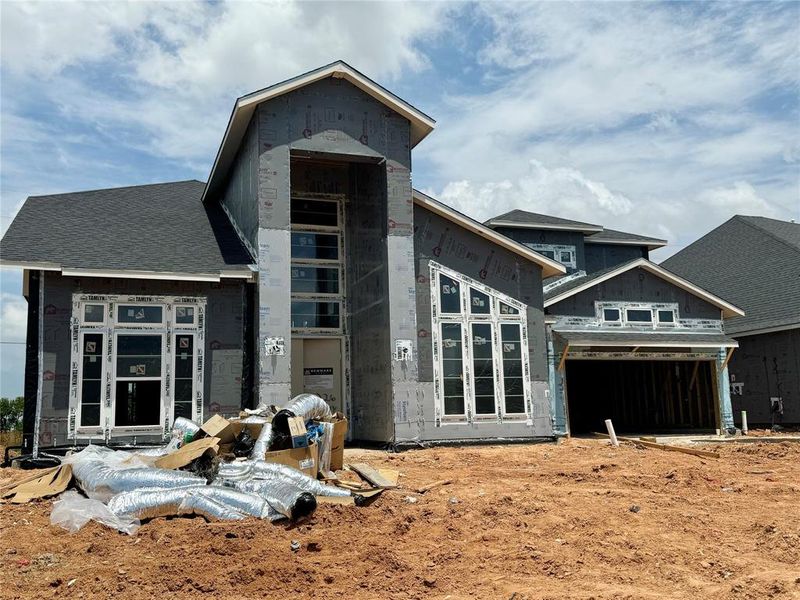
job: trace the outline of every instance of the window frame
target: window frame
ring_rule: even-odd
[[[80,323],[82,326],[93,327],[103,327],[109,322],[109,307],[107,302],[99,301],[87,301],[81,305],[80,314]],[[103,308],[103,317],[102,321],[87,321],[85,318],[85,307],[88,305],[101,305]]]
[[[464,325],[461,320],[452,320],[448,319],[439,322],[437,326],[440,339],[444,339],[444,335],[441,328],[445,325],[458,325],[460,329],[461,357],[461,369],[462,373],[461,378],[462,386],[463,408],[462,413],[445,413],[445,393],[444,358],[442,351],[440,358],[442,365],[441,377],[439,379],[439,395],[442,405],[442,417],[448,420],[461,422],[467,418],[469,410],[468,392],[471,388],[470,384],[464,376],[464,371],[466,360],[466,352],[465,348],[466,344]]]
[[[165,404],[165,392],[167,376],[167,351],[165,344],[167,337],[167,333],[162,331],[115,329],[112,333],[112,372],[110,396],[111,403],[109,419],[111,428],[123,428],[135,431],[142,430],[163,429],[166,409]],[[126,383],[140,381],[160,381],[159,392],[159,424],[137,425],[117,425],[116,420],[116,389],[119,382]],[[143,377],[120,376],[117,371],[118,367],[118,340],[119,336],[158,336],[161,340],[161,368],[159,377]]]
[[[532,385],[530,379],[530,354],[528,345],[527,308],[523,303],[462,274],[434,262],[429,263],[432,316],[432,340],[436,426],[459,424],[473,424],[507,422],[526,422],[532,419]],[[447,415],[444,411],[444,377],[442,324],[457,323],[461,325],[462,339],[462,379],[464,383],[464,415]],[[517,325],[520,329],[520,335],[524,409],[522,413],[506,412],[501,333],[503,324]],[[489,324],[491,332],[494,401],[494,413],[477,414],[473,347],[473,324]],[[461,313],[444,313],[440,311],[441,285],[440,274],[456,281],[460,287],[459,292]],[[470,288],[489,296],[489,314],[471,313]],[[501,303],[518,312],[515,314],[501,311]]]
[[[680,309],[678,303],[671,302],[667,303],[661,302],[634,302],[612,301],[595,301],[595,314],[598,325],[605,327],[616,327],[645,329],[678,328],[683,326],[680,322]],[[651,321],[637,321],[628,319],[628,313],[632,310],[650,311]],[[619,310],[620,321],[609,321],[605,319],[605,310]],[[659,315],[661,311],[673,313],[673,322],[659,322]]]
[[[193,338],[192,343],[192,360],[191,375],[190,379],[192,384],[191,393],[191,417],[193,420],[198,400],[197,395],[197,373],[198,363],[197,342],[198,337],[197,331],[172,331],[172,363],[170,393],[171,391],[171,417],[173,422],[177,417],[175,416],[177,368],[176,362],[178,357],[178,336],[190,336]]]
[[[291,270],[289,280],[290,290],[290,327],[292,334],[337,335],[343,335],[346,328],[346,298],[347,291],[346,272],[344,259],[345,253],[345,199],[319,198],[301,195],[291,196],[290,204],[290,269],[296,267],[308,267],[337,268],[339,292],[335,294],[327,293],[303,292],[296,292],[291,289],[292,283]],[[295,327],[291,326],[292,315],[291,310],[291,303],[296,302],[330,302],[338,304],[339,310],[339,326],[335,328],[321,327]],[[294,258],[291,255],[292,250],[291,237],[295,233],[305,233],[335,235],[337,239],[338,259],[324,259]],[[336,206],[337,225],[333,226],[304,224],[291,221],[291,203],[297,201],[309,201],[330,203]]]
[[[203,421],[203,387],[204,373],[199,370],[199,365],[204,364],[205,340],[206,296],[93,295],[77,293],[73,296],[73,316],[71,320],[72,339],[68,439],[90,436],[101,436],[106,438],[136,435],[159,435],[166,438],[174,418],[174,372],[178,335],[193,335],[192,362],[192,419]],[[117,382],[148,381],[159,380],[159,423],[144,425],[116,425]],[[120,335],[152,335],[160,337],[161,376],[157,377],[133,377],[118,372],[118,339]],[[81,425],[83,388],[84,336],[91,333],[102,334],[103,346],[101,355],[103,375],[99,425]],[[162,316],[162,323],[120,323],[118,319],[119,308],[133,305],[160,306]],[[104,304],[105,323],[85,323],[83,317],[85,304]],[[192,307],[194,311],[192,323],[176,323],[176,311],[177,307]]]
[[[86,335],[100,335],[102,338],[102,346],[99,358],[101,365],[100,417],[98,425],[82,425],[83,408],[83,404],[82,400],[84,379],[83,375],[84,369],[84,354],[82,349],[78,361],[76,386],[77,390],[77,408],[76,412],[77,426],[83,430],[96,432],[102,432],[103,426],[104,407],[107,401],[108,361],[106,360],[107,344],[107,332],[102,329],[98,330],[83,330],[78,333],[78,344],[84,349],[84,339]]]

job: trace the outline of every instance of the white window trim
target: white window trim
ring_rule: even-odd
[[[77,410],[77,422],[79,427],[84,430],[96,433],[102,433],[103,429],[103,406],[105,402],[108,362],[106,359],[107,333],[105,329],[92,330],[88,329],[84,329],[78,333],[78,343],[81,347],[81,351],[78,363],[77,379],[74,383],[77,387],[77,395],[78,399]],[[87,335],[101,335],[103,349],[99,357],[101,364],[101,386],[100,409],[100,420],[98,426],[81,426],[82,412],[83,373],[84,365],[83,356],[84,336]]]
[[[680,327],[679,322],[680,317],[678,303],[628,302],[595,302],[595,309],[597,322],[606,327],[623,328],[655,329]],[[650,310],[652,320],[648,322],[628,320],[627,315],[628,310]],[[617,309],[620,313],[620,321],[606,321],[603,314],[605,309]],[[658,322],[658,311],[673,311],[674,322]]]
[[[108,316],[109,308],[107,302],[98,301],[96,302],[86,302],[81,310],[80,319],[81,325],[87,327],[104,327],[108,321]],[[85,305],[99,305],[103,306],[103,320],[90,322],[85,320]]]
[[[199,422],[203,421],[203,410],[205,331],[206,298],[191,296],[150,296],[73,294],[73,307],[71,323],[71,358],[70,403],[68,425],[68,438],[101,436],[108,441],[112,436],[147,435],[160,435],[167,438],[174,418],[174,387],[172,383],[175,352],[175,335],[191,333],[194,337],[193,360],[193,419]],[[121,335],[160,335],[162,339],[162,369],[160,378],[126,377],[120,376],[121,381],[140,381],[161,379],[160,424],[136,426],[115,426],[117,366],[117,336]],[[83,336],[86,332],[103,334],[104,346],[102,355],[103,367],[103,385],[101,389],[101,417],[99,426],[80,426],[83,365]],[[133,304],[162,305],[162,323],[118,323],[115,314],[118,306]],[[83,322],[83,305],[104,303],[106,307],[105,324]],[[174,322],[175,306],[192,306],[194,310],[194,324]]]
[[[524,245],[540,253],[544,251],[549,252],[553,252],[554,257],[553,260],[566,267],[573,268],[577,268],[577,248],[573,245],[563,245],[544,243],[524,243]],[[561,260],[561,252],[570,252],[570,259],[566,262]]]
[[[530,358],[528,348],[528,338],[526,305],[500,292],[431,260],[429,266],[432,309],[432,343],[436,420],[436,426],[451,424],[496,423],[505,420],[517,422],[532,419],[532,391],[530,379]],[[444,415],[444,386],[442,354],[440,348],[442,338],[440,326],[445,323],[460,323],[462,333],[462,367],[464,371],[464,415]],[[495,413],[477,415],[475,411],[474,363],[472,348],[472,323],[489,323],[492,328],[492,334],[495,401]],[[505,399],[500,331],[500,324],[518,324],[521,329],[521,349],[525,413],[505,413]],[[456,281],[460,287],[461,313],[441,313],[439,309],[440,301],[440,273]],[[469,296],[469,287],[490,296],[490,314],[471,314]],[[500,313],[500,302],[516,309],[519,314]]]

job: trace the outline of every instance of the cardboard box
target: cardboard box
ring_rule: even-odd
[[[308,447],[308,440],[307,431],[303,417],[292,417],[287,420],[293,448],[301,448]]]
[[[243,423],[239,421],[230,421],[219,415],[214,415],[205,422],[201,427],[201,431],[205,433],[208,437],[219,437],[221,454],[231,447],[243,429],[247,429],[252,437],[257,438],[262,428],[262,424],[256,423]]]
[[[293,467],[303,472],[312,477],[316,478],[318,471],[318,445],[315,443],[305,447],[285,450],[266,452],[264,459],[267,462],[282,464]]]
[[[343,414],[338,412],[328,421],[333,423],[333,429],[331,445],[331,449],[330,470],[334,471],[341,470],[343,466],[344,448],[345,440],[348,428],[348,421]]]

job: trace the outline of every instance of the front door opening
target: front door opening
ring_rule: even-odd
[[[326,400],[334,412],[343,412],[342,367],[342,338],[304,338],[296,337],[292,339],[291,362],[292,397],[304,393],[311,393],[319,396]]]
[[[696,432],[700,430],[713,430],[716,426],[715,393],[712,361],[604,360],[587,360],[567,359],[566,364],[566,389],[570,431],[572,435],[595,432],[605,432],[604,419],[612,419],[616,432],[623,433]]]

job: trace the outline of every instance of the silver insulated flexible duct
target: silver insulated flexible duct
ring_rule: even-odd
[[[264,423],[254,445],[250,455],[251,458],[257,460],[263,460],[266,453],[269,449],[272,439],[272,423]]]
[[[284,409],[290,411],[296,416],[302,416],[305,421],[314,420],[324,420],[331,417],[332,413],[330,407],[326,401],[318,396],[313,394],[300,394],[293,399]]]
[[[204,484],[206,480],[188,472],[148,467],[127,467],[123,457],[130,457],[127,453],[108,450],[99,450],[92,445],[72,456],[68,462],[72,465],[73,475],[81,488],[91,497],[104,499],[121,492],[145,488],[160,488],[164,489],[184,487],[188,484]]]
[[[223,520],[240,519],[244,516],[251,516],[272,521],[283,518],[282,514],[269,505],[266,500],[256,495],[238,490],[217,486],[191,486],[175,489],[141,489],[121,493],[113,497],[107,505],[114,514],[146,519],[162,516],[189,514],[200,514],[206,517]]]
[[[237,463],[220,464],[217,480],[229,481],[238,487],[238,482],[252,480],[273,484],[282,484],[290,481],[298,490],[311,493],[316,496],[331,496],[344,497],[352,495],[349,490],[326,485],[294,468],[286,465],[249,460]]]

